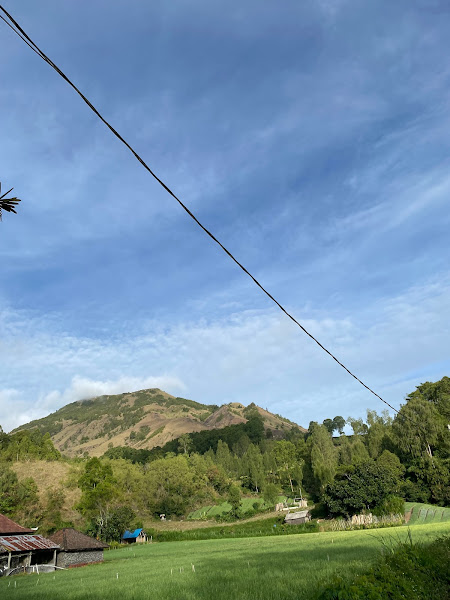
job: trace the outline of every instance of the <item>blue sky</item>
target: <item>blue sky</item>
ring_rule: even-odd
[[[450,10],[447,2],[322,0],[237,3],[197,0],[146,3],[135,0],[67,2],[25,0],[4,5],[45,52],[60,66],[190,208],[288,309],[363,380],[396,407],[421,381],[438,379],[450,372],[450,270],[449,266],[450,188]],[[0,226],[0,422],[6,430],[50,412],[71,401],[95,395],[154,387],[205,403],[254,402],[303,425],[337,415],[364,416],[366,408],[385,408],[289,322],[197,227],[51,69],[0,22],[0,182],[22,199],[18,216],[6,214]]]

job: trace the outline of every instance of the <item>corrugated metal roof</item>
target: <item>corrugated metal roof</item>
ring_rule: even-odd
[[[37,550],[44,550],[59,549],[60,546],[40,535],[20,535],[18,536],[0,536],[0,551],[2,550],[8,552],[26,551]]]
[[[287,514],[286,513],[285,521],[298,519],[300,518],[304,518],[308,516],[310,511],[308,510],[303,510],[305,511],[300,511]]]
[[[137,529],[132,532],[128,531],[129,530],[125,531],[125,532],[122,539],[133,539],[138,537],[143,530],[142,528],[138,529]]]

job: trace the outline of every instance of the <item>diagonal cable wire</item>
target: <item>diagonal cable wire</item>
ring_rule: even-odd
[[[341,367],[352,377],[377,398],[395,412],[399,415],[399,410],[386,401],[377,393],[367,385],[348,368],[331,352],[324,346],[291,314],[282,305],[235,257],[214,235],[211,231],[204,226],[195,215],[176,195],[154,172],[132,147],[101,114],[89,100],[61,70],[35,43],[26,33],[23,29],[5,9],[1,4],[0,9],[6,16],[9,22],[4,17],[0,15],[3,21],[37,54],[59,74],[76,92],[89,107],[97,116],[109,129],[128,149],[141,164],[154,178],[176,201],[181,207],[195,222],[229,257],[260,289],[273,303],[308,336]]]

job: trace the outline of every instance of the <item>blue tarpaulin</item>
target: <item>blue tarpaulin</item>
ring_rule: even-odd
[[[125,532],[122,539],[136,539],[140,534],[143,530],[142,527],[131,532],[127,530]]]

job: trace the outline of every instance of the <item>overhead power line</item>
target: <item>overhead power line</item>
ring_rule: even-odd
[[[0,17],[20,38],[24,42],[43,60],[48,64],[73,88],[82,99],[97,116],[109,129],[128,149],[141,164],[195,222],[229,257],[260,289],[272,302],[308,336],[341,367],[351,376],[367,390],[396,413],[400,411],[394,407],[367,385],[348,368],[331,352],[324,346],[286,309],[281,304],[235,257],[215,236],[208,228],[203,225],[195,215],[157,175],[153,171],[134,149],[99,112],[88,99],[48,56],[42,51],[23,29],[5,9],[0,4],[0,9],[6,16],[6,18],[1,15]]]

